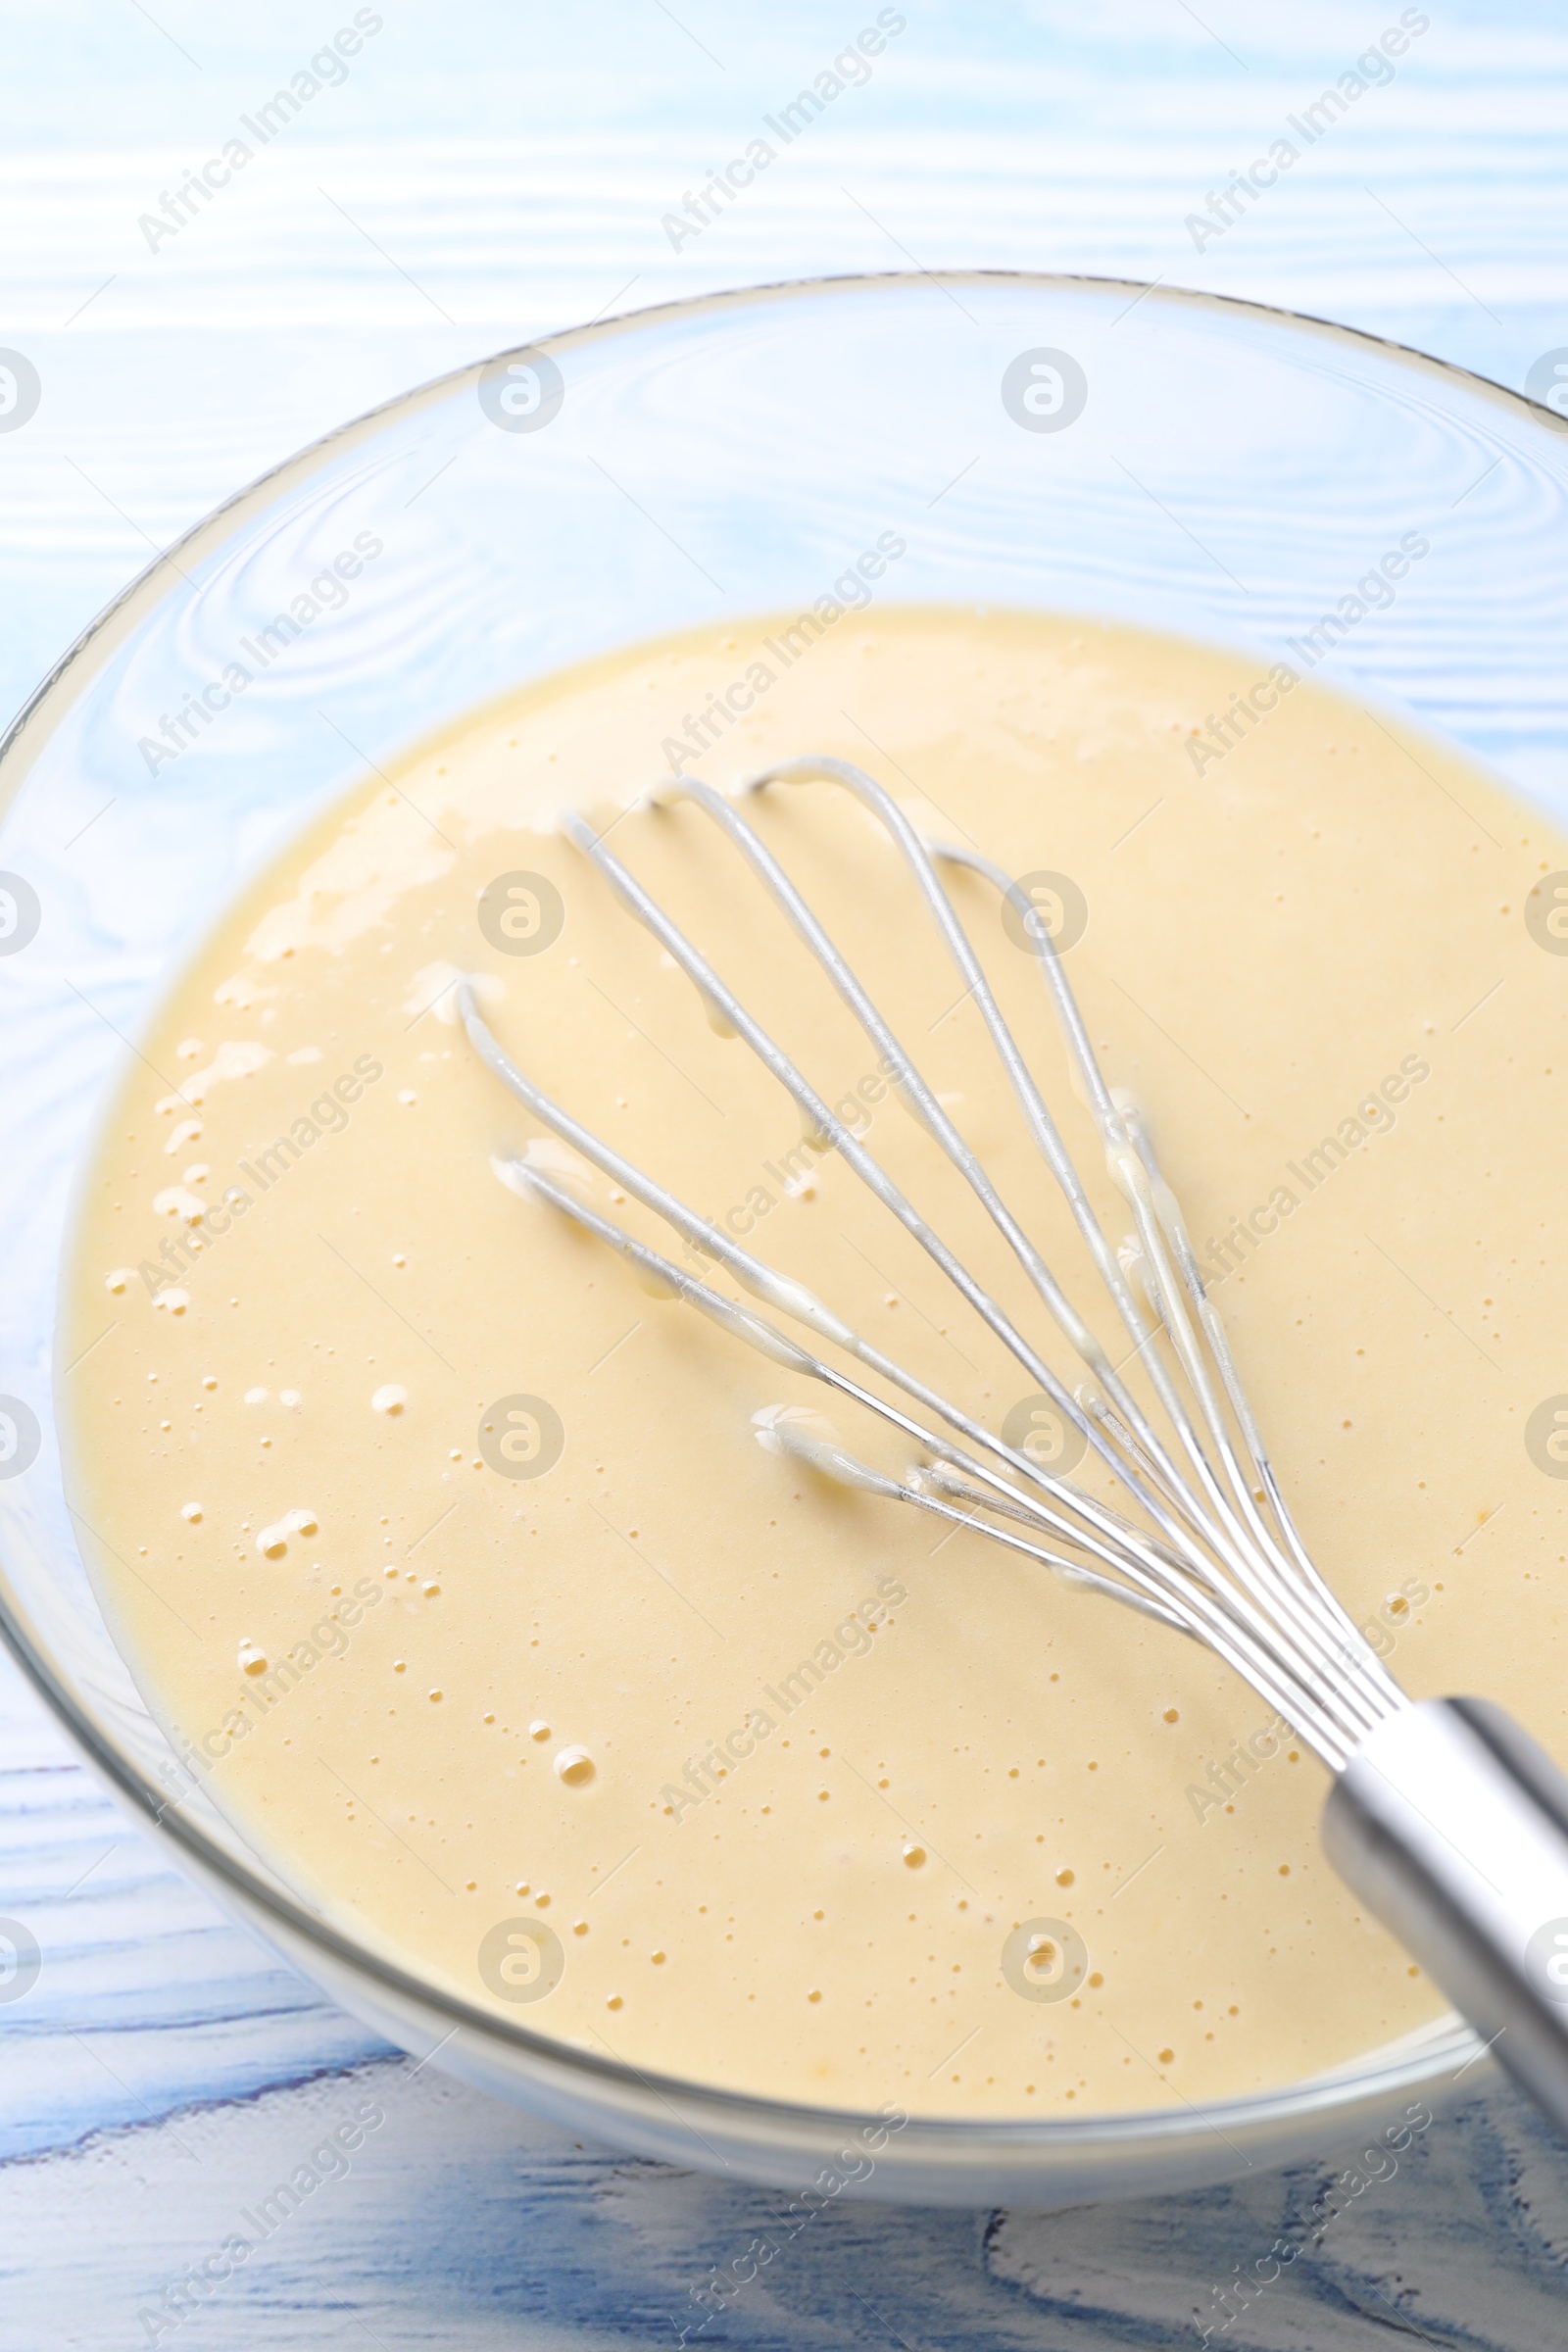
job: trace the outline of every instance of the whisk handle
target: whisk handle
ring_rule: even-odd
[[[1558,2130],[1568,2134],[1568,1778],[1513,1720],[1490,1701],[1461,1697],[1418,1702],[1382,1723],[1359,1747],[1330,1792],[1321,1826],[1325,1849],[1340,1875],[1429,1973]]]

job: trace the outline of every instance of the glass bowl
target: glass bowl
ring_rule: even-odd
[[[907,542],[883,599],[1077,611],[1294,662],[1316,630],[1338,687],[1447,735],[1516,787],[1568,816],[1562,543],[1567,425],[1546,409],[1424,356],[1323,322],[1167,287],[1010,274],[918,274],[810,282],[715,296],[595,324],[427,384],[310,448],[206,518],[108,608],[39,689],[0,746],[0,1203],[11,1301],[0,1350],[0,1629],[87,1759],[185,1869],[353,2014],[475,2085],[641,2154],[798,2187],[874,2119],[642,2075],[459,2001],[322,1918],[261,1862],[203,1794],[172,1800],[172,1754],[112,1643],[79,1560],[57,1449],[54,1398],[74,1368],[51,1361],[55,1298],[74,1173],[91,1138],[96,1107],[159,991],[257,862],[367,771],[494,696],[626,643],[750,613],[809,607],[884,532]],[[1438,2099],[1476,2045],[1452,2018],[1326,2076],[1211,2106],[1034,2122],[913,2120],[887,2139],[858,2193],[911,2202],[1059,2204],[1188,2187],[1323,2150],[1412,2095]],[[1432,542],[1416,592],[1341,629],[1325,629],[1383,549],[1414,529]]]

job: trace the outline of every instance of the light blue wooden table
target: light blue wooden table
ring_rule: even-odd
[[[570,11],[481,0],[384,0],[342,76],[310,63],[357,12],[342,0],[241,13],[179,0],[9,0],[0,10],[0,341],[38,369],[37,414],[0,441],[0,701],[9,709],[147,556],[240,483],[340,419],[459,362],[596,314],[715,286],[821,271],[965,264],[1100,271],[1211,287],[1331,316],[1428,348],[1513,385],[1568,338],[1563,129],[1568,29],[1546,7],[1434,6],[1392,80],[1368,88],[1246,215],[1213,234],[1189,222],[1402,12],[1128,0],[1089,13],[1065,0],[905,2],[886,52],[730,211],[688,236],[665,220],[873,16],[807,0],[774,12],[700,0],[582,0]],[[481,2100],[378,2045],[196,1896],[99,1794],[8,1665],[0,1664],[0,1915],[26,1924],[47,1957],[25,1998],[0,2002],[0,2347],[36,2352],[177,2341],[182,2352],[273,2346],[549,2346],[674,2340],[700,2282],[760,2227],[761,2193],[592,2150]],[[1188,2197],[1054,2216],[829,2210],[697,2341],[765,2346],[1029,2346],[1048,2352],[1194,2343],[1216,2287],[1292,2230],[1326,2167]],[[1568,2161],[1512,2094],[1478,2073],[1456,2108],[1217,2342],[1315,2352],[1413,2341],[1534,2352],[1568,2339]],[[179,2290],[267,2193],[366,2099],[385,2115],[357,2155],[227,2279]],[[239,127],[299,73],[323,84],[264,144]],[[234,137],[254,152],[207,201],[164,202]]]

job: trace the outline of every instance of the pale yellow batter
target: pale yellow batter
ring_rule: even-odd
[[[634,2066],[783,2096],[965,2116],[1085,2113],[1257,2088],[1337,2064],[1436,2015],[1436,1994],[1338,1885],[1316,1844],[1324,1774],[1219,1663],[969,1536],[833,1487],[753,1442],[755,1411],[824,1398],[634,1280],[624,1263],[492,1172],[537,1133],[452,1023],[452,973],[473,972],[496,1034],[541,1086],[969,1409],[999,1426],[1031,1386],[840,1160],[803,1150],[793,1105],[551,824],[567,802],[611,821],[738,680],[700,770],[717,784],[803,749],[863,761],[934,834],[972,839],[1012,873],[1069,876],[1089,909],[1068,966],[1107,1074],[1140,1097],[1200,1247],[1286,1490],[1320,1565],[1412,1690],[1485,1690],[1564,1753],[1561,1491],[1525,1446],[1531,1411],[1568,1385],[1561,1168],[1568,961],[1531,936],[1525,900],[1568,847],[1465,763],[1301,680],[1218,757],[1211,721],[1259,679],[1255,661],[1076,621],[917,609],[843,617],[785,665],[779,621],[645,647],[485,710],[332,813],[252,886],[175,984],[115,1103],[86,1182],[58,1359],[93,1574],[138,1682],[213,1797],[310,1899],[463,1996]],[[768,795],[754,814],[1102,1335],[1111,1317],[892,845],[846,794],[824,784]],[[912,1195],[1037,1339],[1051,1328],[959,1181],[887,1093],[863,1037],[720,834],[691,807],[620,818],[613,843]],[[989,888],[960,876],[953,891],[1115,1237],[1122,1232],[1031,960],[1006,939]],[[1022,1998],[1003,1965],[1008,1936],[1037,1920],[1065,1922],[1086,1955],[1074,1995]],[[597,1202],[664,1248],[664,1230],[595,1178]],[[901,1457],[844,1407],[837,1427],[879,1463]]]

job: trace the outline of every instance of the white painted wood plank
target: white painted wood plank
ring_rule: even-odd
[[[787,2230],[781,2197],[595,2149],[398,2059],[97,2139],[66,2158],[0,2168],[0,2330],[8,2352],[86,2352],[157,2341],[194,2352],[368,2343],[403,2348],[597,2347],[633,2341],[778,2348],[929,2346],[1089,2352],[1193,2344],[1239,2269],[1267,2278],[1222,2342],[1253,2352],[1375,2352],[1405,2338],[1472,2352],[1544,2352],[1560,2341],[1568,2197],[1560,2152],[1522,2105],[1480,2097],[1432,2129],[1312,2240],[1312,2204],[1348,2161],[1261,2176],[1227,2190],[1052,2215],[906,2212],[843,2202]],[[714,2274],[737,2278],[727,2299],[711,2301]]]

